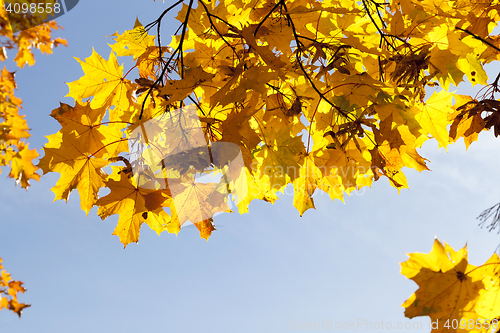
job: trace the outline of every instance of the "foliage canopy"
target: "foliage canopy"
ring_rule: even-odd
[[[490,36],[499,18],[496,3],[463,1],[406,1],[382,3],[371,0],[357,1],[341,0],[197,1],[175,2],[153,22],[144,26],[137,20],[133,29],[112,35],[111,52],[107,59],[94,52],[86,60],[77,59],[86,75],[69,85],[69,96],[75,99],[75,106],[63,104],[50,114],[61,124],[61,130],[49,137],[39,167],[45,172],[57,172],[62,175],[53,190],[57,199],[67,199],[72,190],[78,189],[82,209],[87,213],[96,205],[101,219],[119,213],[119,221],[115,233],[124,245],[138,241],[140,228],[143,222],[158,233],[165,231],[177,233],[186,221],[194,222],[205,239],[213,229],[213,214],[229,210],[228,201],[233,199],[240,213],[248,212],[249,203],[256,198],[273,203],[288,184],[293,184],[295,206],[301,215],[315,205],[312,196],[317,190],[327,192],[332,199],[338,199],[385,176],[398,189],[407,188],[407,182],[402,169],[428,170],[425,159],[416,151],[427,140],[434,137],[442,148],[462,137],[468,146],[482,129],[494,127],[499,132],[495,95],[498,79],[488,86],[484,65],[497,59],[496,36]],[[165,14],[177,6],[180,10],[176,18],[181,24],[167,47],[161,44],[161,26]],[[452,89],[464,80],[487,87],[485,94],[478,99],[455,94]],[[198,183],[197,176],[209,173],[220,177],[220,182]],[[116,57],[132,57],[133,66],[125,71]],[[229,154],[221,143],[231,144],[236,154]],[[102,188],[107,188],[112,192],[100,197]]]

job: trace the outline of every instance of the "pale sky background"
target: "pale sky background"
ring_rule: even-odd
[[[500,235],[478,228],[476,218],[482,211],[500,201],[498,169],[500,165],[500,145],[491,132],[486,132],[466,152],[463,141],[449,147],[448,153],[433,141],[425,144],[420,154],[429,159],[431,172],[406,171],[410,190],[402,190],[400,196],[385,178],[370,188],[346,198],[345,204],[339,201],[332,202],[326,194],[315,196],[316,210],[309,210],[301,217],[293,206],[291,196],[284,196],[273,205],[265,202],[255,202],[250,205],[250,215],[222,214],[215,219],[217,229],[208,242],[200,238],[196,228],[184,228],[177,236],[165,233],[159,237],[146,227],[142,229],[139,245],[131,244],[124,250],[117,237],[111,235],[117,223],[117,215],[102,221],[93,208],[88,217],[80,210],[77,191],[73,192],[68,203],[52,202],[55,195],[49,190],[57,182],[58,174],[47,174],[25,191],[8,178],[5,168],[0,176],[0,256],[13,278],[24,282],[28,290],[19,300],[33,305],[25,310],[21,319],[11,312],[0,310],[0,332],[18,333],[159,332],[299,332],[298,323],[331,321],[340,323],[361,320],[377,323],[423,323],[424,329],[401,329],[407,332],[429,332],[427,317],[407,320],[400,305],[417,289],[417,285],[400,274],[400,263],[407,259],[406,252],[430,252],[435,237],[448,243],[456,250],[468,244],[470,263],[479,265],[488,259],[500,243]],[[16,78],[31,132],[30,146],[39,149],[48,141],[43,137],[57,131],[60,125],[48,115],[62,101],[73,104],[73,99],[63,98],[68,92],[67,82],[75,81],[84,74],[73,56],[83,59],[91,55],[92,47],[105,58],[109,57],[111,39],[106,36],[132,28],[137,15],[143,24],[153,21],[167,5],[159,1],[108,0],[104,1],[82,0],[72,11],[57,20],[64,30],[55,36],[66,38],[70,46],[57,48],[51,56],[37,55],[35,66],[18,71]],[[165,20],[163,40],[176,29],[177,23],[170,18]],[[6,63],[12,71],[13,52]],[[493,80],[497,73],[493,71],[490,76]],[[360,325],[356,331],[366,331]]]

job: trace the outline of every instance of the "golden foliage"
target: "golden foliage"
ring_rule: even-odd
[[[337,200],[385,176],[398,191],[408,185],[402,169],[428,170],[425,159],[417,151],[427,139],[434,137],[442,148],[464,136],[469,145],[481,130],[500,124],[495,103],[464,98],[452,91],[465,78],[474,84],[488,85],[483,65],[498,58],[491,32],[500,20],[497,2],[413,0],[378,2],[371,0],[246,0],[196,1],[176,1],[170,8],[181,7],[177,17],[180,25],[169,46],[159,45],[161,39],[149,33],[158,30],[168,9],[155,21],[145,27],[137,20],[131,30],[112,35],[111,54],[107,60],[95,52],[84,60],[77,59],[84,72],[83,78],[69,84],[69,95],[75,99],[76,106],[62,105],[51,114],[61,125],[61,131],[50,136],[39,166],[45,172],[59,172],[61,177],[54,190],[57,199],[67,199],[72,190],[79,189],[82,210],[88,213],[94,205],[103,219],[113,214],[120,215],[115,233],[124,245],[138,241],[141,225],[145,223],[157,232],[177,232],[187,220],[196,224],[205,239],[211,234],[214,214],[231,210],[228,204],[232,199],[240,213],[247,212],[251,200],[258,199],[273,203],[288,185],[294,187],[294,205],[301,215],[314,206],[313,195],[321,190]],[[131,57],[133,64],[125,72],[117,57]],[[197,183],[198,176],[211,174],[216,181]],[[491,112],[490,118],[482,118],[481,111]],[[112,192],[100,198],[106,188]],[[497,92],[494,82],[489,92]]]
[[[24,308],[30,307],[30,305],[18,302],[17,294],[20,292],[23,293],[27,290],[23,286],[23,282],[13,280],[8,272],[4,270],[2,264],[2,260],[0,257],[0,310],[5,309],[10,310],[17,314],[20,317]]]
[[[13,178],[24,188],[28,188],[30,179],[38,180],[40,175],[36,172],[38,168],[33,165],[33,160],[37,158],[39,153],[34,149],[30,149],[25,141],[30,135],[27,123],[23,116],[19,114],[22,101],[13,94],[17,88],[15,80],[15,72],[9,72],[5,66],[0,75],[0,167],[5,166],[10,167],[9,177]],[[36,26],[34,20],[42,18],[30,18],[26,15],[19,14],[7,15],[3,1],[0,1],[0,61],[4,62],[7,58],[7,50],[18,50],[14,60],[19,68],[23,68],[27,64],[31,67],[35,62],[33,51],[37,49],[46,54],[52,53],[52,48],[61,44],[66,45],[66,41],[59,38],[51,38],[52,30],[59,28],[54,21]],[[19,33],[14,34],[11,25],[16,25],[16,29]],[[47,0],[47,3],[53,3],[53,0]]]

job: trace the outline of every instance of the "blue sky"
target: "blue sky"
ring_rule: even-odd
[[[27,191],[15,186],[4,170],[0,176],[0,254],[6,268],[15,278],[23,281],[28,290],[19,300],[33,305],[25,310],[21,319],[11,312],[0,311],[0,331],[15,333],[48,332],[52,333],[109,332],[279,332],[312,331],[299,329],[298,323],[333,321],[341,323],[360,320],[395,324],[421,322],[424,329],[401,329],[410,332],[428,332],[428,318],[405,319],[402,304],[418,286],[401,275],[399,263],[407,259],[406,252],[430,252],[435,237],[448,243],[457,250],[467,243],[471,263],[480,264],[487,260],[500,243],[500,236],[477,227],[476,215],[500,200],[497,168],[500,164],[500,146],[492,133],[486,132],[466,151],[462,141],[446,150],[438,150],[437,142],[427,142],[420,153],[431,161],[429,172],[406,171],[410,190],[403,190],[400,195],[384,178],[370,188],[346,198],[345,203],[330,200],[326,194],[315,196],[316,210],[309,210],[301,217],[292,205],[292,196],[283,196],[273,205],[262,201],[250,204],[250,215],[222,214],[215,219],[217,229],[207,243],[193,227],[184,228],[177,236],[164,233],[159,237],[151,230],[143,227],[139,244],[131,244],[124,250],[117,237],[111,234],[117,222],[117,215],[102,221],[93,208],[88,217],[80,210],[77,191],[71,194],[69,202],[53,202],[54,196],[50,189],[58,179],[58,174],[46,174]],[[143,24],[151,23],[167,5],[160,1],[102,0],[81,1],[72,11],[57,20],[65,29],[56,35],[67,39],[70,46],[57,48],[51,56],[38,55],[35,66],[18,71],[16,78],[32,135],[30,146],[39,149],[48,141],[43,137],[57,131],[60,125],[48,115],[61,101],[72,104],[73,100],[64,97],[68,92],[67,82],[75,81],[84,74],[74,57],[82,59],[90,56],[93,48],[107,58],[110,50],[106,36],[132,28],[137,15]],[[164,35],[171,34],[175,28],[165,26]],[[11,53],[6,65],[13,70]]]

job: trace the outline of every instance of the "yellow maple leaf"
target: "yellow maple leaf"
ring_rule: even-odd
[[[448,130],[447,126],[451,123],[448,119],[450,114],[453,112],[452,105],[452,101],[453,95],[445,90],[441,90],[440,92],[434,92],[422,105],[414,106],[419,108],[415,117],[425,134],[429,134],[437,140],[440,147],[446,147],[449,142]]]
[[[86,98],[93,97],[90,106],[95,109],[113,106],[117,112],[121,113],[130,109],[135,102],[132,95],[137,86],[135,83],[123,78],[123,66],[119,66],[116,56],[112,50],[108,61],[104,59],[97,53],[93,50],[92,55],[83,61],[77,58],[75,58],[80,64],[85,74],[82,78],[68,84],[70,91],[66,97],[73,97],[76,101],[80,101]]]
[[[116,33],[110,36],[114,37],[115,43],[110,45],[110,46],[117,56],[133,56],[134,61],[141,57],[144,53],[148,51],[148,48],[155,45],[155,37],[148,34],[145,30],[143,26],[137,18],[132,30],[128,30],[121,34]]]
[[[182,179],[180,183],[172,183],[168,186],[172,194],[173,203],[170,207],[175,210],[181,225],[188,221],[195,223],[202,222],[212,218],[216,212],[225,212],[230,211],[229,207],[226,202],[226,198],[225,193],[217,191],[219,183],[202,183],[196,182],[196,177],[190,177]]]
[[[474,306],[473,311],[476,312],[479,317],[485,319],[493,319],[497,318],[497,323],[500,316],[500,287],[499,283],[500,271],[500,259],[495,252],[489,259],[489,260],[469,273],[471,275],[476,279],[482,281],[485,287],[479,291],[479,296]]]
[[[259,162],[259,167],[260,177],[265,179],[269,182],[271,190],[275,192],[282,189],[288,183],[292,181],[298,176],[298,172],[300,168],[297,162],[301,155],[305,153],[305,148],[300,136],[294,136],[290,135],[290,130],[293,125],[287,125],[278,127],[277,125],[282,123],[268,123],[262,129],[266,142],[261,148],[261,150],[255,155],[255,159]]]
[[[123,138],[121,130],[125,127],[126,123],[115,122],[109,123],[101,123],[106,111],[105,107],[94,109],[91,107],[89,102],[81,103],[76,101],[75,108],[61,102],[60,107],[53,110],[51,116],[59,122],[62,126],[61,133],[74,133],[80,144],[80,148],[83,152],[91,154],[96,157],[102,157],[106,154],[110,154],[112,158],[120,153],[128,150],[127,143]]]
[[[307,155],[302,161],[298,175],[298,177],[293,180],[294,192],[293,204],[297,209],[301,216],[310,208],[315,208],[312,196],[318,187],[318,183],[322,180],[323,176],[320,169],[315,164],[313,155]]]
[[[38,168],[34,166],[32,161],[39,156],[36,150],[27,148],[30,145],[24,145],[24,143],[17,144],[18,150],[17,154],[12,157],[11,166],[11,171],[9,177],[13,178],[19,181],[24,189],[29,186],[29,179],[39,180],[40,176],[37,172]]]
[[[432,332],[486,332],[486,322],[489,329],[493,319],[500,315],[500,305],[497,300],[498,288],[494,288],[498,279],[500,261],[496,254],[484,265],[477,267],[468,263],[467,258],[467,251],[465,247],[456,252],[447,244],[442,244],[436,239],[432,250],[429,254],[415,253],[409,254],[409,259],[402,264],[401,273],[418,284],[419,288],[402,306],[406,308],[405,316],[411,318],[418,316],[430,316],[432,323]],[[472,328],[466,326],[470,320],[475,322]]]
[[[83,142],[77,140],[74,134],[64,134],[66,135],[53,137],[56,141],[59,137],[61,142],[52,144],[55,148],[45,147],[44,150],[45,154],[37,166],[42,169],[44,174],[48,172],[59,172],[61,175],[56,185],[52,190],[56,195],[55,200],[63,199],[67,201],[70,194],[75,188],[78,189],[80,198],[81,208],[88,214],[97,200],[99,189],[105,185],[106,174],[101,170],[110,163],[109,160],[92,156],[92,154],[87,152]]]
[[[241,214],[249,212],[248,207],[251,201],[256,199],[263,200],[267,202],[274,203],[278,198],[275,192],[272,191],[269,183],[264,180],[260,179],[253,174],[249,168],[245,167],[240,169],[240,174],[230,177],[229,187],[233,195],[237,196],[237,204],[239,213]]]
[[[118,224],[114,230],[113,235],[118,235],[125,248],[129,243],[138,242],[141,225],[146,222],[154,230],[159,233],[170,228],[178,231],[180,226],[178,220],[172,218],[159,206],[164,199],[150,196],[156,191],[136,186],[133,179],[128,177],[123,171],[119,180],[110,179],[106,182],[106,186],[112,191],[107,195],[99,199],[95,204],[99,206],[98,213],[102,220],[114,214],[119,214]],[[170,224],[174,226],[167,226]]]

